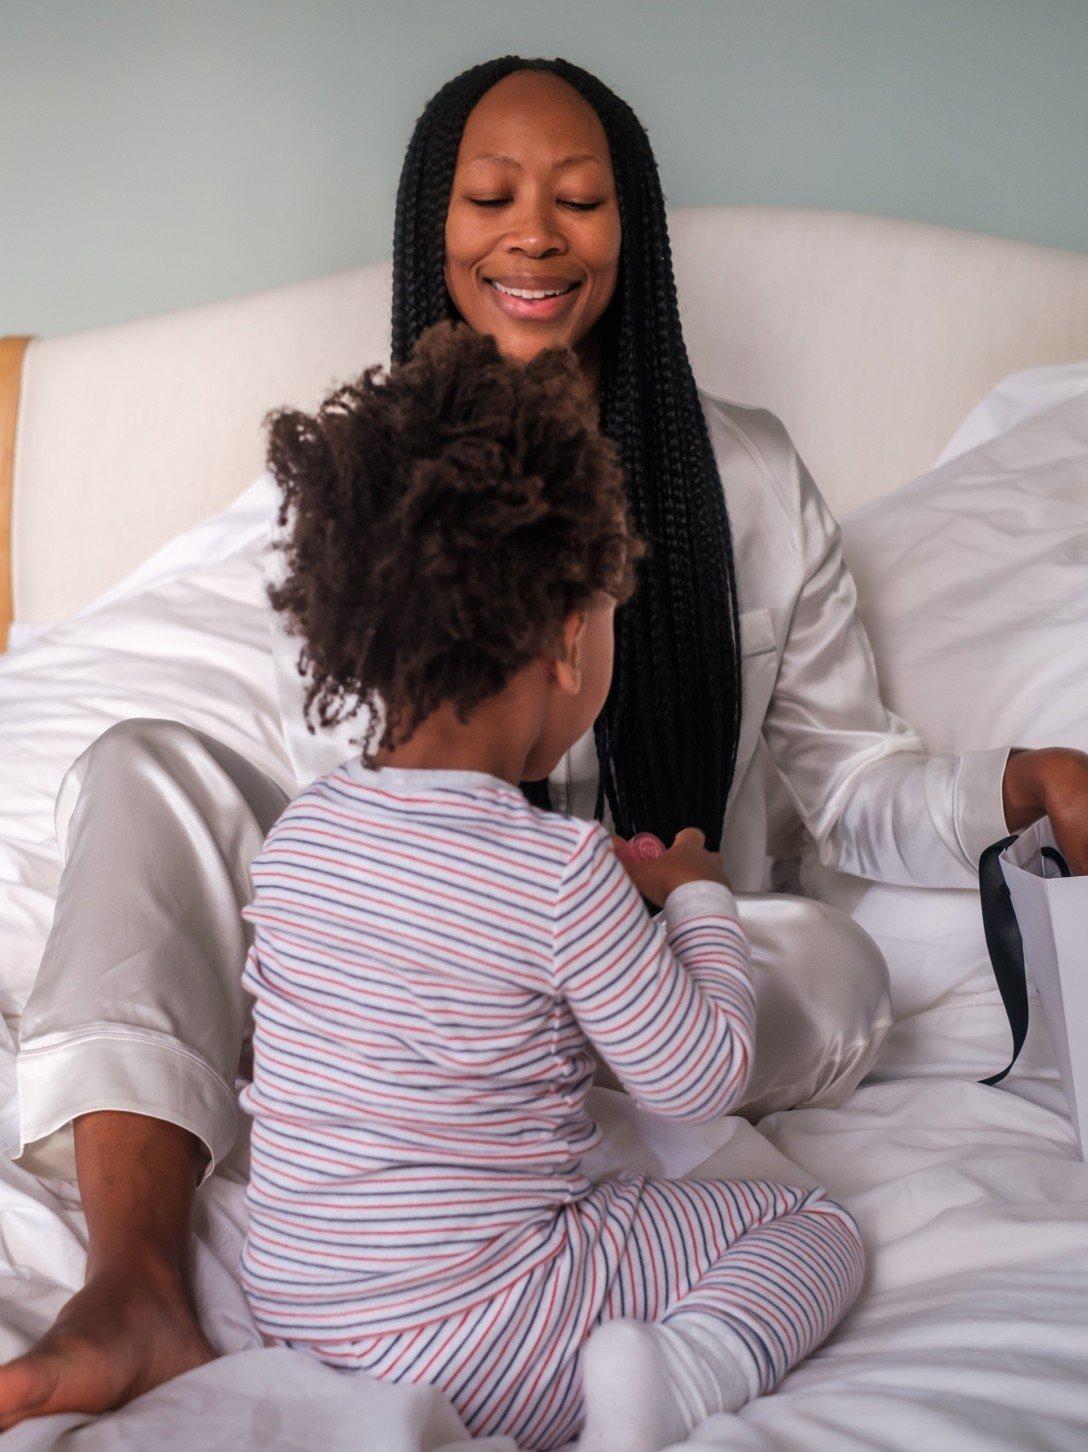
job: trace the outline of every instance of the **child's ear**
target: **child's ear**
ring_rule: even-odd
[[[556,685],[567,694],[578,695],[581,691],[585,636],[588,622],[588,613],[584,610],[571,612],[564,622],[560,642],[560,648],[563,654],[556,657],[552,663]]]

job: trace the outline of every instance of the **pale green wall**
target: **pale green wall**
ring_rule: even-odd
[[[466,65],[504,53],[562,55],[596,72],[631,103],[650,130],[669,203],[758,202],[822,206],[911,217],[1088,251],[1088,0],[473,0],[0,0],[0,331],[67,331],[293,280],[389,255],[396,177],[407,136],[428,95]]]

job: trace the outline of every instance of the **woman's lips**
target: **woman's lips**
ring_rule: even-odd
[[[569,292],[552,297],[536,300],[525,299],[502,292],[489,280],[485,280],[486,291],[504,313],[512,318],[550,321],[566,314],[572,307],[581,284],[577,283]]]

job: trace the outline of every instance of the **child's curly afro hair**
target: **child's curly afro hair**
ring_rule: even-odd
[[[460,720],[544,650],[558,648],[562,620],[605,590],[622,605],[635,589],[634,565],[647,549],[631,528],[618,450],[598,429],[597,413],[573,351],[547,348],[526,364],[503,360],[495,340],[459,322],[442,321],[421,334],[411,358],[385,373],[377,364],[331,394],[313,416],[283,408],[269,419],[269,466],[283,490],[279,517],[285,573],[268,597],[303,643],[297,666],[310,677],[306,706],[309,730],[345,719],[365,703],[371,714],[360,744],[363,758],[402,742],[442,703],[451,702]]]

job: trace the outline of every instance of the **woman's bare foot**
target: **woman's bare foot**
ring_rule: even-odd
[[[217,1354],[200,1329],[180,1272],[168,1263],[134,1259],[99,1270],[63,1308],[52,1328],[24,1355],[0,1368],[0,1432],[29,1417],[72,1411],[99,1412],[116,1408],[163,1382],[214,1359]]]

